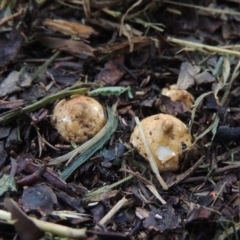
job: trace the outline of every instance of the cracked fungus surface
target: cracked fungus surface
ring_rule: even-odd
[[[104,110],[102,106],[99,102],[92,98],[84,96],[75,96],[68,100],[65,99],[60,101],[55,107],[53,111],[52,120],[53,125],[58,131],[62,137],[66,141],[73,141],[77,143],[81,143],[87,141],[98,133],[103,127],[106,123],[106,118]]]
[[[184,145],[190,148],[191,144],[191,136],[189,133],[187,128],[184,123],[175,117],[167,114],[158,114],[146,118],[141,121],[141,126],[148,144],[151,152],[157,164],[160,171],[163,172],[174,171],[178,170],[179,166],[179,162]],[[147,159],[147,154],[139,132],[139,128],[136,126],[131,136],[130,142],[138,151],[143,157]]]

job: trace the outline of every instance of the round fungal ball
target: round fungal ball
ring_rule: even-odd
[[[141,121],[141,126],[148,144],[151,152],[161,173],[164,172],[175,171],[179,169],[179,162],[183,148],[190,147],[192,143],[191,142],[191,137],[185,124],[174,116],[166,114],[158,114],[146,118]],[[136,126],[131,136],[130,141],[131,143],[141,155],[145,158],[147,158],[147,154],[139,132],[139,128]]]
[[[64,99],[57,103],[53,111],[52,119],[51,120],[53,125],[58,131],[62,137],[66,141],[73,141],[77,143],[81,143],[87,141],[98,133],[106,123],[106,118],[104,110],[101,104],[92,98],[81,95],[76,95],[68,100]]]
[[[165,96],[170,97],[172,101],[180,100],[181,101],[185,104],[186,107],[190,109],[192,106],[194,102],[194,98],[192,94],[185,90],[179,89],[178,89],[176,84],[175,84],[173,85],[172,85],[168,88],[163,88],[161,93]]]

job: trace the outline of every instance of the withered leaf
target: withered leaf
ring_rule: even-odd
[[[6,160],[8,156],[7,152],[5,150],[1,149],[3,147],[0,147],[0,167],[2,167]],[[4,144],[1,144],[4,142],[0,142],[0,146]]]
[[[161,99],[159,107],[162,112],[175,116],[177,116],[179,114],[185,113],[189,111],[189,110],[182,101],[176,100],[178,101],[172,101],[171,98],[163,95],[161,95]]]
[[[194,84],[194,76],[200,72],[200,67],[198,66],[194,66],[188,62],[183,62],[181,65],[180,72],[178,77],[177,86],[178,89],[183,89],[185,90],[193,86]]]
[[[93,48],[87,44],[84,43],[80,41],[70,40],[68,40],[60,38],[56,38],[45,36],[38,36],[37,38],[40,43],[50,48],[55,49],[61,50],[67,52],[68,52],[74,55],[83,56],[81,57],[87,56],[94,57],[94,48]]]
[[[148,217],[145,219],[143,223],[145,227],[149,229],[153,229],[156,231],[158,231],[162,232],[166,230],[170,230],[174,229],[178,226],[181,221],[180,217],[176,215],[174,209],[169,205],[165,205],[160,208],[161,209],[156,209],[150,212]]]
[[[0,103],[0,109],[3,110],[15,109],[20,107],[24,105],[24,100],[20,99],[19,100],[15,100],[7,101],[1,100]]]
[[[214,33],[223,23],[224,22],[218,19],[215,19],[203,16],[199,17],[198,27],[200,27],[198,28],[204,31],[207,31],[209,33]]]
[[[93,215],[94,222],[97,223],[104,217],[106,211],[104,205],[101,203],[99,203],[99,204],[92,208],[90,210]]]
[[[55,205],[57,205],[57,200],[56,196],[52,190],[48,187],[44,185],[36,185],[38,186],[26,188],[23,192],[22,199],[23,209],[27,212],[33,210],[39,211],[44,216],[52,212],[53,210]]]
[[[121,68],[120,65],[122,65],[124,62],[124,58],[122,55],[112,60],[105,64],[104,68],[101,71],[97,76],[96,79],[96,81],[104,82],[111,85],[115,85],[120,79],[123,76],[124,72]]]
[[[6,65],[10,62],[14,60],[21,46],[23,38],[19,30],[12,30],[10,33],[9,40],[7,43],[2,45],[0,51],[0,67],[4,67]]]
[[[22,89],[22,87],[29,87],[31,84],[32,80],[30,76],[26,73],[24,73],[21,77],[20,74],[18,71],[12,71],[5,80],[1,83],[0,87],[1,91],[0,93],[0,97],[6,96],[6,95],[21,91]]]
[[[75,22],[71,22],[63,20],[57,19],[46,19],[44,23],[47,27],[55,31],[58,31],[66,35],[73,35],[78,36],[84,38],[88,38],[93,34],[97,34],[97,32],[92,28],[88,26]]]
[[[215,77],[206,70],[203,71],[203,72],[196,75],[194,77],[195,80],[197,85],[205,84],[207,83],[211,83],[215,82],[216,78],[215,80]]]
[[[79,75],[82,73],[83,67],[82,63],[66,62],[61,62],[56,64],[51,68],[46,71],[48,72],[46,72],[49,77],[53,77],[57,83],[63,84],[67,86],[68,85],[72,85],[79,79]]]

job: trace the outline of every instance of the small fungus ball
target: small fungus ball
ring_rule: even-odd
[[[58,131],[62,137],[66,141],[73,141],[77,143],[81,143],[86,141],[95,136],[103,127],[106,123],[106,118],[104,110],[102,106],[99,102],[92,98],[81,95],[76,95],[68,100],[64,99],[57,103],[53,111],[52,119],[51,120],[53,125]]]
[[[191,146],[191,137],[185,124],[174,116],[166,114],[158,114],[146,118],[141,121],[141,126],[148,144],[151,152],[161,173],[164,172],[175,171],[179,169],[179,161],[181,158],[181,154],[183,149]],[[143,143],[140,135],[138,126],[136,126],[131,136],[130,141],[135,148],[144,158],[147,158],[147,154]]]
[[[170,97],[172,101],[175,101],[179,100],[183,102],[187,108],[191,108],[194,102],[194,98],[192,94],[185,90],[179,89],[178,89],[176,84],[169,86],[169,88],[163,88],[161,93],[165,96]]]

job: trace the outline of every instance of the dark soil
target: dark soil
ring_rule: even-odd
[[[73,235],[52,230],[52,224],[48,231],[26,216],[43,220],[46,224],[55,223],[58,228],[81,229],[84,234],[77,233],[76,239],[92,240],[97,239],[199,239],[237,239],[240,234],[240,200],[239,195],[240,143],[240,86],[239,71],[240,3],[234,0],[222,1],[203,0],[171,1],[124,0],[106,1],[46,1],[2,1],[0,5],[0,72],[0,205],[0,239],[25,239],[74,239]],[[160,173],[168,189],[162,187],[149,164],[130,143],[130,137],[136,125],[135,115],[141,120],[158,113],[170,114],[184,122],[192,137],[193,144],[189,147],[183,144],[178,171]],[[56,159],[66,154],[82,144],[64,141],[51,122],[53,108],[60,99],[70,99],[75,92],[93,97],[103,105],[105,110],[116,106],[112,128],[85,152],[73,156],[72,162],[66,165],[66,161],[53,164]],[[175,83],[178,89],[186,90],[194,96],[193,106],[188,106],[187,102],[172,99],[162,94],[162,88],[168,88]],[[10,212],[13,219],[18,220],[12,225],[6,218],[6,212]],[[86,132],[87,137],[96,137]]]

